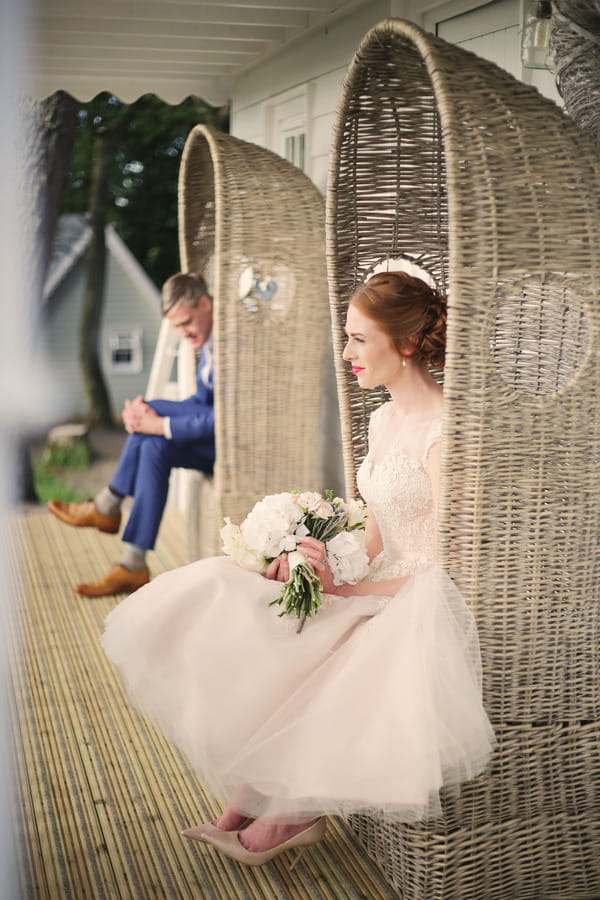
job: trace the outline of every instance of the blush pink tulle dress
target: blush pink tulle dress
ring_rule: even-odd
[[[240,568],[227,557],[205,559],[161,575],[120,603],[108,616],[101,645],[120,673],[131,702],[186,754],[207,789],[225,804],[235,788],[235,805],[244,815],[294,822],[325,814],[365,812],[393,821],[412,821],[441,814],[439,788],[474,777],[484,769],[495,741],[482,703],[479,643],[474,618],[451,580],[433,559],[434,520],[431,488],[425,465],[430,448],[441,438],[441,418],[423,419],[403,431],[394,429],[393,403],[381,406],[371,418],[370,450],[359,471],[358,487],[380,528],[384,549],[370,566],[369,580],[411,576],[394,596],[325,597],[320,611],[296,634],[297,619],[279,618],[280,607],[269,607],[282,585]]]

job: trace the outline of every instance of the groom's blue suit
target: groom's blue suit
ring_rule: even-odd
[[[127,438],[116,470],[109,486],[123,496],[132,496],[134,500],[122,540],[146,549],[153,549],[167,498],[170,470],[175,467],[189,468],[211,473],[215,461],[213,372],[210,351],[203,350],[200,356],[197,373],[197,393],[181,401],[153,400],[148,403],[160,416],[170,417],[171,438],[141,433],[133,433]]]

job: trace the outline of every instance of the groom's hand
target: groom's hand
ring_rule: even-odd
[[[122,415],[123,423],[125,428],[128,433],[140,433],[160,435],[164,435],[164,430],[163,417],[159,416],[153,408],[146,403],[140,394],[132,401],[126,400]]]

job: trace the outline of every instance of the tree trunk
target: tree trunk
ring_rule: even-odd
[[[30,268],[34,293],[39,299],[39,309],[41,310],[43,287],[47,272],[59,213],[70,165],[76,129],[78,102],[67,93],[59,90],[41,102],[24,100],[24,114],[27,125],[27,154],[24,162],[27,193],[27,202],[33,227],[32,231]]]
[[[46,170],[47,176],[44,193],[44,211],[42,217],[42,233],[39,240],[40,265],[42,284],[45,280],[48,270],[58,218],[67,181],[74,143],[79,105],[77,100],[60,90],[41,102],[45,120],[44,125],[46,136]]]
[[[86,280],[80,329],[80,361],[88,407],[87,422],[91,427],[99,425],[112,428],[115,423],[109,395],[103,375],[98,345],[103,311],[106,274],[106,243],[105,236],[109,198],[109,168],[119,140],[143,101],[143,97],[132,104],[123,107],[118,117],[111,125],[100,128],[95,136],[90,194],[89,213],[92,236],[86,259]]]
[[[23,116],[27,126],[26,139],[27,151],[23,161],[24,172],[25,198],[31,230],[28,266],[30,292],[37,302],[34,312],[32,342],[40,341],[43,333],[43,290],[48,268],[63,194],[66,184],[73,148],[79,103],[66,92],[59,91],[40,102],[23,99]],[[28,502],[39,501],[36,493],[27,437],[18,440],[18,474],[17,497]]]
[[[80,361],[87,404],[87,422],[92,427],[98,425],[109,427],[114,425],[111,402],[104,378],[98,349],[99,337],[103,310],[106,273],[106,242],[105,238],[108,196],[108,167],[112,142],[109,138],[107,131],[103,130],[95,136],[89,207],[91,239],[86,258],[86,279],[80,325]]]

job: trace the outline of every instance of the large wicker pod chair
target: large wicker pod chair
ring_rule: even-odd
[[[322,372],[329,328],[324,247],[324,198],[302,171],[270,151],[201,125],[191,131],[183,152],[179,182],[180,250],[182,270],[204,273],[214,300],[214,333],[216,460],[214,477],[202,478],[195,473],[190,480],[189,551],[192,558],[209,555],[219,551],[218,531],[226,516],[239,523],[257,500],[269,493],[295,489],[320,489],[319,425]],[[194,360],[186,344],[190,359],[178,360],[190,381],[184,394],[193,392]]]
[[[448,347],[445,388],[441,562],[455,579],[478,619],[484,670],[484,700],[498,735],[498,747],[484,775],[444,795],[444,817],[424,823],[390,827],[362,816],[351,819],[354,828],[405,899],[600,898],[600,162],[590,141],[560,109],[495,66],[402,20],[383,21],[365,36],[348,71],[337,112],[330,168],[327,222],[327,249],[334,333],[339,358],[348,295],[375,266],[407,255],[432,273],[449,297]],[[343,364],[338,372],[348,493],[355,492],[355,472],[366,451],[368,414],[385,399],[382,391],[362,392]]]

